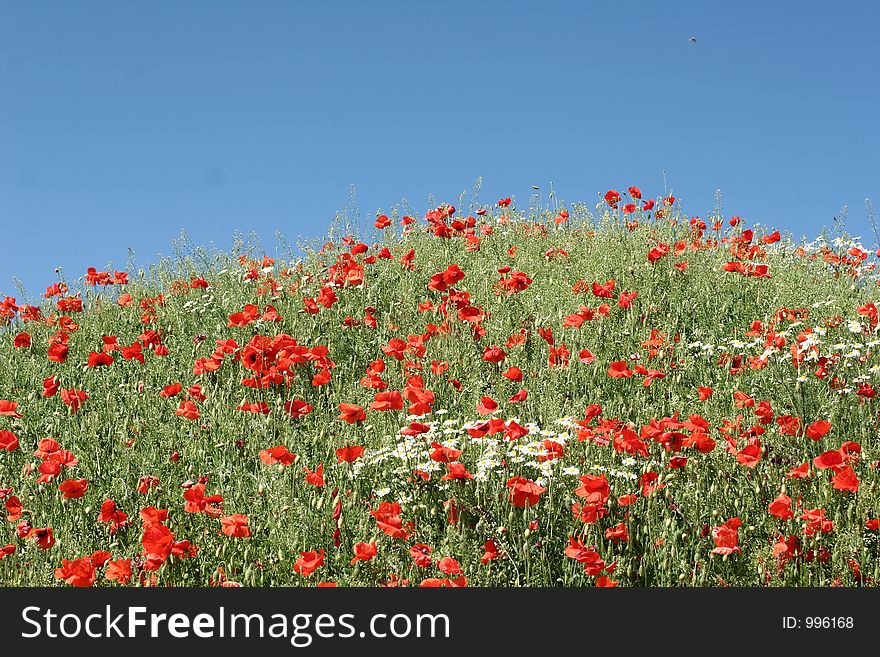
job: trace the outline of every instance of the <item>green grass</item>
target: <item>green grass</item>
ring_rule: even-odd
[[[309,585],[328,580],[343,586],[374,586],[398,577],[416,585],[429,578],[456,579],[436,567],[442,556],[457,559],[469,586],[591,586],[598,580],[564,552],[572,537],[595,549],[610,569],[600,573],[621,586],[817,586],[867,584],[878,576],[877,532],[864,524],[877,516],[878,404],[857,391],[877,381],[879,339],[869,317],[856,311],[875,298],[874,254],[859,263],[847,238],[798,246],[787,236],[754,252],[754,264],[769,265],[769,279],[722,270],[745,226],[708,225],[701,238],[675,205],[664,218],[575,205],[567,222],[558,226],[550,209],[524,211],[495,206],[474,221],[480,249],[471,251],[462,230],[448,238],[434,237],[421,219],[404,235],[393,227],[363,238],[370,250],[352,257],[364,268],[364,285],[336,287],[337,303],[308,314],[302,298],[319,296],[333,264],[351,249],[338,238],[331,249],[309,251],[301,262],[276,260],[265,271],[262,252],[223,254],[194,248],[143,272],[129,272],[129,284],[81,288],[85,311],[67,314],[78,324],[63,364],[47,360],[49,336],[58,332],[56,299],[43,301],[41,322],[11,318],[0,336],[0,399],[17,402],[22,418],[0,417],[0,427],[17,435],[20,448],[0,454],[0,486],[19,498],[32,527],[52,527],[56,543],[48,550],[15,533],[19,519],[0,524],[0,544],[15,547],[0,563],[0,583],[7,586],[54,586],[61,559],[74,560],[104,549],[115,559],[132,558],[135,585],[153,575],[161,586],[206,586],[224,575],[246,586]],[[307,347],[326,346],[333,365],[327,385],[311,385],[318,368],[309,362],[292,364],[290,382],[258,390],[240,384],[253,374],[227,353],[218,371],[194,375],[195,359],[211,357],[218,340],[233,339],[242,348],[256,335],[283,335]],[[707,454],[685,446],[686,467],[669,468],[671,452],[647,438],[646,456],[577,437],[588,405],[599,404],[607,426],[640,428],[662,418],[702,416],[718,446]],[[376,392],[358,384],[376,359],[384,358],[387,390],[402,391],[415,373],[435,395],[432,411],[418,420],[401,411],[366,410],[366,420],[353,425],[338,419],[340,402],[369,407]],[[138,575],[143,553],[141,508],[168,509],[167,528],[199,549],[191,558],[170,557],[155,572]],[[832,470],[812,468],[809,479],[787,478],[789,470],[849,441],[862,447],[851,467],[860,481],[857,494],[832,487]],[[217,518],[185,511],[182,484],[207,477],[206,493],[223,495],[223,515],[248,515],[251,537],[226,537]],[[448,301],[448,316],[437,309],[449,292],[429,291],[428,282],[453,263],[466,275],[451,286],[485,311],[480,338]],[[104,335],[130,346],[147,330],[157,331],[168,355],[144,348],[144,365],[114,352],[111,366],[86,367],[89,352],[100,352]],[[580,476],[604,474],[611,485],[604,516],[586,524],[573,516]],[[519,439],[471,438],[464,430],[487,418],[475,410],[485,395],[500,405],[494,416],[529,426],[530,434]],[[442,481],[447,466],[438,463],[426,481],[412,471],[426,467],[431,442],[453,440],[473,480]],[[741,432],[761,425],[761,460],[753,469],[740,464],[719,429],[741,417]],[[37,442],[51,436],[79,460],[48,483],[37,485]],[[821,378],[814,359],[793,366],[790,349],[802,332],[815,326],[818,357],[831,358]],[[407,539],[382,533],[370,513],[382,501],[400,503]],[[56,397],[42,397],[42,381],[54,374],[64,389],[85,390],[90,396],[74,414]],[[507,481],[521,475],[547,489],[534,507],[512,505]],[[711,529],[739,517],[738,554],[714,555]],[[229,317],[249,304],[274,306],[282,319],[229,328]],[[783,433],[776,417],[796,416],[804,426],[827,419],[832,429],[818,440]],[[392,339],[429,334],[422,354],[410,351],[400,362],[380,350]],[[645,387],[643,375],[610,378],[609,363],[622,360],[664,373]],[[528,289],[508,296],[496,287],[505,265],[533,279]],[[806,536],[800,514],[821,507],[834,525],[830,532]],[[96,518],[106,498],[130,515],[115,534]],[[197,421],[174,414],[194,383],[204,387]],[[293,572],[301,552],[324,549],[326,561],[309,577]],[[767,505],[783,491],[801,505],[790,520],[771,516]],[[282,444],[299,457],[291,466],[266,465],[259,452]],[[539,330],[545,328],[571,353],[567,366],[549,367],[550,346]],[[610,310],[576,328],[562,326],[567,316],[606,302]],[[779,536],[796,536],[801,548],[783,567],[773,550]],[[66,479],[87,479],[90,486],[82,498],[63,499],[57,485]],[[763,354],[769,324],[785,344],[767,353],[766,367],[754,369],[748,359]],[[358,464],[337,463],[335,450],[351,444],[366,447]],[[660,242],[673,247],[684,239],[686,251],[650,262],[646,254]],[[351,566],[355,543],[375,541],[377,557]],[[565,444],[562,457],[538,464],[545,438]],[[314,410],[294,420],[283,412],[284,401],[304,399]],[[415,420],[432,424],[430,435],[408,439],[397,432]],[[416,543],[431,546],[432,565],[419,568],[408,550]],[[665,486],[644,497],[639,478],[654,471]],[[325,486],[306,483],[304,469],[324,463]],[[588,284],[616,281],[612,299],[595,298]],[[483,361],[484,349],[493,344],[507,352],[501,364]],[[268,403],[268,415],[234,410],[244,401]],[[762,425],[754,411],[764,399],[772,402],[772,419]],[[483,565],[483,547],[491,538],[501,556]],[[629,539],[615,543],[605,534],[623,522]],[[185,390],[172,400],[158,394],[175,381]],[[136,490],[142,476],[159,478],[146,495]],[[623,290],[638,292],[629,309],[616,303]],[[141,300],[161,296],[162,300],[145,319]],[[521,383],[500,376],[511,365],[523,371]],[[734,405],[737,390],[754,399],[755,407]],[[366,307],[375,308],[376,328],[362,325]],[[31,335],[31,347],[12,346],[21,331]],[[641,344],[660,333],[655,356]],[[522,330],[525,342],[508,348],[504,342]],[[732,372],[725,355],[742,357],[742,367]],[[636,503],[622,507],[616,498],[634,492]],[[191,277],[204,277],[210,288],[191,288]],[[431,361],[448,362],[448,371],[435,375]],[[386,247],[393,257],[363,264]],[[590,365],[578,360],[582,348],[596,356]],[[134,299],[131,308],[115,303],[124,292]],[[527,389],[526,401],[510,404],[510,396]],[[699,386],[715,390],[707,400],[698,400]],[[737,452],[749,437],[732,432]],[[450,524],[448,500],[458,509],[457,521]],[[756,320],[764,323],[759,335],[747,335]],[[95,585],[112,585],[98,568]],[[399,261],[412,248],[412,270]],[[588,283],[586,292],[572,292],[577,280]],[[756,230],[752,244],[771,231]],[[416,310],[427,299],[433,310]]]

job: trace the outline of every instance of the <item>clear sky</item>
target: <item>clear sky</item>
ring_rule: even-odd
[[[89,266],[125,268],[130,247],[141,267],[168,253],[182,227],[195,243],[229,248],[234,231],[256,231],[273,254],[277,229],[289,240],[322,236],[336,212],[350,205],[353,185],[362,218],[406,200],[421,217],[430,197],[453,203],[482,176],[481,202],[489,204],[509,194],[523,207],[537,184],[546,195],[551,182],[560,200],[595,203],[604,191],[636,184],[652,197],[669,190],[682,199],[687,214],[706,217],[720,188],[725,212],[813,238],[847,204],[849,231],[874,245],[865,210],[866,197],[880,204],[878,42],[880,2],[859,2],[674,2],[464,2],[98,1],[0,1],[0,293],[20,297],[13,275],[34,295],[53,282],[56,265],[75,279]]]

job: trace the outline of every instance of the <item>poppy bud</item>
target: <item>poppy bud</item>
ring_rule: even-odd
[[[174,451],[170,456],[170,460],[175,463],[179,461],[180,457],[180,454],[176,451]]]

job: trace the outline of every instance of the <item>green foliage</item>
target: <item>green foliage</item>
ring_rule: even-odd
[[[768,265],[770,278],[722,270],[742,226],[698,233],[673,207],[663,219],[574,204],[565,224],[552,220],[563,207],[556,198],[544,209],[537,194],[526,212],[496,207],[474,227],[480,248],[469,250],[463,231],[445,240],[422,228],[361,238],[376,243],[359,262],[387,247],[392,257],[364,264],[364,285],[337,287],[338,302],[311,315],[302,300],[319,295],[358,214],[354,194],[351,207],[338,220],[331,250],[312,244],[300,259],[285,240],[271,268],[255,238],[240,236],[231,255],[193,245],[183,233],[172,257],[131,275],[127,286],[84,287],[85,312],[69,314],[77,324],[65,363],[50,362],[45,356],[61,313],[47,300],[42,313],[56,321],[10,321],[0,336],[0,399],[18,402],[22,418],[0,417],[0,427],[15,433],[21,447],[0,454],[0,488],[11,487],[32,527],[52,527],[57,543],[47,551],[16,535],[17,520],[0,525],[0,542],[17,548],[0,561],[0,583],[9,586],[51,586],[60,563],[102,550],[137,563],[143,551],[140,508],[169,509],[167,527],[199,548],[195,557],[171,557],[157,573],[160,585],[203,586],[218,578],[218,571],[247,586],[308,585],[322,580],[372,587],[394,575],[416,584],[429,577],[446,578],[435,566],[443,555],[457,559],[470,585],[586,586],[597,580],[563,552],[572,536],[595,549],[611,568],[604,573],[623,586],[730,585],[819,586],[855,583],[851,559],[866,577],[878,577],[877,532],[865,529],[865,521],[877,517],[877,402],[857,392],[877,380],[879,340],[861,307],[871,301],[877,284],[868,266],[847,253],[851,240],[797,245],[786,239],[764,247],[753,262]],[[194,375],[194,361],[212,356],[217,340],[234,339],[242,348],[255,335],[288,335],[307,347],[326,346],[334,366],[329,384],[313,387],[311,364],[296,364],[290,383],[255,390],[240,383],[253,374],[228,353],[218,371]],[[665,417],[703,416],[718,447],[706,455],[688,447],[686,467],[670,469],[671,452],[649,439],[647,456],[577,438],[589,404],[601,404],[603,418],[639,429]],[[403,411],[367,411],[367,421],[352,425],[338,419],[340,402],[369,407],[377,391],[358,385],[375,359],[384,357],[388,390],[402,390],[416,373],[436,396],[428,421],[432,433],[409,442],[397,432],[416,419]],[[788,471],[848,440],[860,444],[857,494],[833,489],[829,470],[813,470],[809,479],[789,479]],[[252,537],[226,537],[217,518],[185,511],[182,484],[207,478],[206,493],[223,495],[223,515],[247,514]],[[444,295],[427,289],[431,277],[454,263],[466,273],[454,287],[486,312],[481,338],[449,302],[447,316],[438,311]],[[588,524],[572,517],[580,475],[604,473],[611,484],[606,516]],[[484,418],[475,409],[485,395],[500,403],[495,416],[530,426],[530,435],[515,441],[469,437],[465,430]],[[779,422],[760,423],[753,406],[736,407],[733,392],[772,402],[773,415],[799,417],[802,426],[828,419],[833,429],[819,440],[783,433]],[[130,346],[147,330],[158,331],[167,356],[144,348],[144,365],[112,351],[113,365],[87,368],[88,353],[102,351],[103,335]],[[445,465],[425,480],[413,472],[426,465],[431,441],[452,441],[475,480],[442,481]],[[740,464],[719,429],[742,416],[742,430],[761,425],[762,459],[753,469]],[[54,438],[79,461],[48,483],[36,484],[39,440]],[[381,501],[400,502],[409,538],[390,538],[369,514]],[[507,481],[516,475],[540,482],[547,490],[535,507],[512,506]],[[739,516],[739,554],[710,554],[714,544],[710,529]],[[55,396],[43,398],[41,381],[55,374],[64,389],[86,390],[89,397],[75,414]],[[428,334],[425,355],[396,360],[380,351],[391,339]],[[229,317],[247,304],[272,305],[283,319],[230,328]],[[526,290],[511,295],[498,288],[499,269],[508,265],[533,280]],[[831,532],[804,536],[801,513],[821,507],[835,526]],[[114,533],[96,519],[105,498],[129,514],[129,524]],[[325,549],[326,561],[310,578],[293,572],[299,552]],[[188,386],[204,386],[197,421],[175,415]],[[606,372],[615,360],[663,373],[646,385],[644,374],[612,379]],[[802,552],[782,568],[773,550],[780,536],[797,536]],[[800,504],[789,521],[770,516],[767,505],[783,491]],[[262,462],[259,451],[284,444],[299,459],[287,467]],[[548,328],[570,355],[566,366],[549,366],[550,346],[537,329]],[[795,366],[791,350],[806,329],[812,329],[817,352]],[[63,499],[57,485],[67,478],[88,479],[89,490],[79,499]],[[368,450],[360,464],[337,463],[335,449],[359,444]],[[431,546],[434,566],[420,569],[407,551],[416,542]],[[377,542],[378,557],[351,566],[355,542]],[[314,406],[311,413],[293,420],[282,409],[293,398]],[[562,325],[584,305],[598,313],[578,328]],[[324,463],[325,486],[307,484],[303,470]],[[651,471],[664,487],[644,497],[638,480]],[[611,300],[594,297],[588,284],[616,281]],[[486,346],[498,345],[508,354],[500,365],[482,360]],[[564,443],[564,456],[547,462],[543,439]],[[605,531],[623,521],[630,540],[613,542]],[[502,556],[482,565],[483,546],[491,538]],[[268,415],[235,410],[244,403],[267,403]],[[646,254],[661,242],[673,251],[652,263]],[[629,309],[617,305],[621,290],[638,292]],[[158,393],[178,381],[185,390],[168,400]],[[136,489],[144,475],[161,482],[145,494]],[[521,383],[500,376],[511,365],[525,373]],[[824,376],[815,376],[821,355],[834,360]],[[423,445],[412,459],[399,452],[402,444]],[[366,307],[375,308],[376,328],[363,325]],[[26,330],[32,346],[14,347],[15,336]],[[140,301],[160,297],[148,319]],[[399,261],[411,248],[415,253],[412,271]],[[210,288],[192,288],[191,277],[205,277]],[[529,395],[520,404],[506,401],[523,388]],[[699,402],[697,388],[712,387],[712,397]],[[623,507],[617,497],[633,493],[638,501]],[[434,373],[431,361],[448,363],[449,371]],[[333,546],[337,502],[340,547]],[[590,364],[578,359],[584,348],[596,357]],[[129,308],[116,302],[125,292],[134,300]],[[504,346],[523,330],[524,344]],[[588,283],[585,293],[571,291],[579,280]],[[429,299],[434,308],[418,312],[417,305]],[[449,499],[459,514],[451,525]]]

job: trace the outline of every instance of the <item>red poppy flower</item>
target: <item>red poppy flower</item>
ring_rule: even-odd
[[[88,357],[87,366],[92,367],[107,366],[113,363],[114,359],[110,354],[101,352],[90,352]]]
[[[593,363],[595,360],[595,355],[588,349],[584,348],[579,351],[579,360],[580,362],[588,365]]]
[[[487,564],[501,556],[499,547],[495,541],[490,538],[485,543],[483,547],[483,554],[480,559],[481,564]]]
[[[404,526],[400,516],[395,515],[376,519],[377,528],[392,538],[397,538],[405,540],[409,539],[409,531]]]
[[[799,518],[807,522],[803,530],[804,536],[812,536],[818,532],[823,533],[830,533],[833,529],[833,522],[826,517],[824,509],[812,509],[804,512]]]
[[[7,512],[7,521],[12,522],[16,521],[21,517],[23,509],[22,503],[18,497],[13,495],[8,498],[4,504],[4,507]]]
[[[108,560],[112,557],[111,553],[101,550],[95,550],[89,558],[91,562],[96,568],[100,568],[104,566]]]
[[[783,415],[776,418],[776,421],[780,428],[781,433],[792,436],[796,436],[800,430],[801,424],[800,419],[796,417],[787,415]]]
[[[280,464],[283,466],[290,466],[296,459],[298,455],[291,453],[284,445],[280,445],[265,450],[261,450],[259,455],[261,460],[267,464]]]
[[[93,585],[96,579],[96,570],[89,557],[83,557],[72,561],[62,559],[62,566],[55,569],[55,579],[63,580],[68,584],[75,587],[89,587]]]
[[[244,402],[235,408],[235,410],[246,412],[268,415],[271,410],[267,403],[262,401],[250,403]]]
[[[473,479],[474,475],[467,470],[463,463],[457,462],[447,463],[447,473],[441,477],[441,480],[462,480]]]
[[[62,493],[62,497],[66,499],[82,498],[89,486],[88,480],[84,479],[77,480],[75,479],[69,479],[59,484],[59,489]]]
[[[832,469],[842,465],[843,461],[843,456],[839,450],[830,450],[832,451],[827,451],[813,459],[814,466],[819,469]]]
[[[859,485],[860,481],[853,470],[850,466],[844,466],[838,470],[831,480],[834,489],[854,493],[858,492]]]
[[[336,455],[339,463],[347,462],[352,463],[362,456],[364,452],[364,447],[356,445],[354,446],[348,446],[336,449]]]
[[[430,556],[432,552],[431,547],[425,544],[420,543],[415,545],[414,545],[409,549],[409,553],[418,567],[429,567],[432,563]]]
[[[316,487],[323,487],[325,484],[323,473],[323,464],[322,462],[314,472],[305,466],[303,470],[306,474],[305,481],[310,484]]]
[[[0,430],[0,450],[4,450],[8,452],[11,452],[19,448],[19,442],[17,436],[9,430]]]
[[[65,362],[70,349],[66,343],[55,343],[48,346],[47,356],[50,361],[62,363]]]
[[[349,565],[353,565],[359,561],[367,562],[377,556],[377,546],[375,542],[368,543],[362,542],[357,542],[354,547],[354,556]]]
[[[443,557],[438,563],[438,569],[443,573],[447,575],[457,575],[464,574],[458,561],[450,557]]]
[[[42,462],[39,467],[38,470],[41,476],[37,478],[37,483],[40,484],[45,483],[52,480],[61,474],[61,464],[56,460],[51,458]]]
[[[785,520],[792,518],[794,513],[791,507],[792,500],[788,495],[781,494],[768,505],[768,510],[770,514],[780,519]]]
[[[741,552],[738,542],[738,530],[742,523],[738,517],[734,517],[724,523],[720,526],[712,528],[712,536],[715,543],[716,547],[711,550],[711,554],[716,554],[727,555]]]
[[[806,428],[805,435],[812,440],[817,441],[819,440],[829,432],[831,428],[830,422],[823,420],[817,420]]]
[[[23,416],[17,412],[18,403],[13,401],[5,400],[0,400],[0,416],[6,416],[16,418],[20,418]]]
[[[284,410],[291,418],[296,419],[303,417],[312,411],[314,408],[304,401],[295,399],[284,403]]]
[[[102,504],[97,520],[101,523],[110,524],[110,532],[114,533],[118,528],[127,524],[127,514],[118,509],[114,501],[107,499]]]
[[[755,407],[755,400],[751,397],[745,393],[741,391],[735,391],[733,395],[735,402],[736,408],[751,407]]]
[[[354,404],[340,403],[339,406],[341,413],[337,418],[352,424],[361,422],[365,420],[366,416],[364,409],[360,406]]]
[[[132,574],[131,558],[119,559],[109,562],[105,571],[105,578],[110,581],[115,581],[122,586],[131,580]]]
[[[606,504],[610,494],[610,485],[607,479],[604,475],[586,475],[579,477],[581,484],[574,492],[578,497],[583,498],[585,503],[587,504],[600,506]]]
[[[569,544],[564,550],[565,556],[573,559],[584,565],[584,572],[591,576],[595,576],[605,569],[605,562],[596,550],[594,546],[585,546],[580,540],[570,537]]]
[[[665,487],[666,484],[658,483],[659,477],[659,473],[651,471],[642,474],[640,478],[641,488],[641,493],[643,497],[647,497],[656,491],[660,490]]]
[[[538,503],[540,496],[546,492],[546,489],[536,483],[521,476],[509,478],[507,485],[510,490],[509,499],[513,505],[522,508],[533,506]]]
[[[498,404],[492,398],[487,396],[482,396],[481,400],[476,409],[479,414],[484,415],[489,415],[495,413],[498,409]]]
[[[223,497],[220,495],[205,496],[205,483],[199,483],[189,487],[183,494],[185,502],[185,511],[191,513],[205,513],[212,517],[218,517],[222,516]]]
[[[59,388],[60,382],[57,376],[53,375],[43,380],[43,391],[40,395],[44,397],[49,397],[53,396],[57,393]]]
[[[755,438],[755,441],[736,453],[736,458],[739,463],[749,468],[753,468],[760,462],[762,450],[760,441]]]
[[[400,391],[389,391],[377,393],[374,397],[374,401],[369,406],[370,410],[384,411],[397,410],[402,410],[403,406],[403,400]]]
[[[501,348],[495,345],[485,347],[482,359],[484,361],[497,364],[504,360],[507,354]]]
[[[324,549],[317,551],[301,552],[294,565],[294,571],[305,577],[309,576],[319,567],[324,564]]]
[[[163,562],[171,553],[172,544],[174,540],[174,536],[168,527],[157,523],[145,527],[141,542],[144,550],[144,556],[153,556],[157,562]]]
[[[659,243],[654,247],[650,249],[647,255],[648,262],[655,263],[664,257],[670,252],[670,248],[668,244],[663,243]]]
[[[78,391],[73,388],[68,389],[61,389],[60,394],[62,403],[68,406],[72,413],[76,413],[81,407],[84,401],[88,399],[89,395],[84,391]]]
[[[623,521],[612,527],[605,530],[605,538],[611,540],[616,543],[620,541],[627,542],[629,537],[627,527]]]
[[[193,421],[200,417],[200,413],[195,403],[191,400],[187,399],[182,401],[179,408],[174,412],[177,415]]]
[[[612,279],[607,281],[604,285],[594,282],[591,285],[591,290],[594,296],[601,298],[613,298],[613,291],[616,285],[616,281]]]
[[[473,306],[467,306],[458,310],[458,316],[461,321],[472,323],[479,323],[485,318],[485,312],[483,309]]]
[[[162,524],[168,520],[168,509],[157,509],[151,506],[140,509],[139,516],[141,518],[144,527],[154,524]]]
[[[434,442],[431,446],[433,449],[429,457],[434,461],[442,463],[450,463],[457,460],[461,455],[463,451],[444,446],[440,443]]]
[[[529,390],[521,390],[510,397],[507,401],[511,404],[518,404],[524,402],[529,396]]]
[[[610,363],[607,375],[613,378],[628,378],[632,376],[634,372],[628,369],[628,362],[624,360],[625,361],[615,361]]]
[[[182,392],[182,386],[180,382],[178,382],[173,384],[164,386],[163,390],[159,394],[161,397],[168,398],[176,396]]]
[[[234,514],[229,516],[221,517],[222,531],[224,535],[232,537],[251,537],[251,531],[248,525],[249,519],[247,515],[241,514]]]
[[[153,488],[158,487],[160,481],[158,477],[147,475],[143,475],[139,480],[137,490],[141,493],[145,495]]]
[[[186,394],[195,399],[199,401],[206,401],[208,398],[202,390],[202,386],[198,385],[188,387],[186,390]]]
[[[34,528],[30,533],[29,539],[30,538],[34,539],[39,547],[44,550],[48,550],[55,544],[55,540],[52,528],[46,527],[48,528]]]

